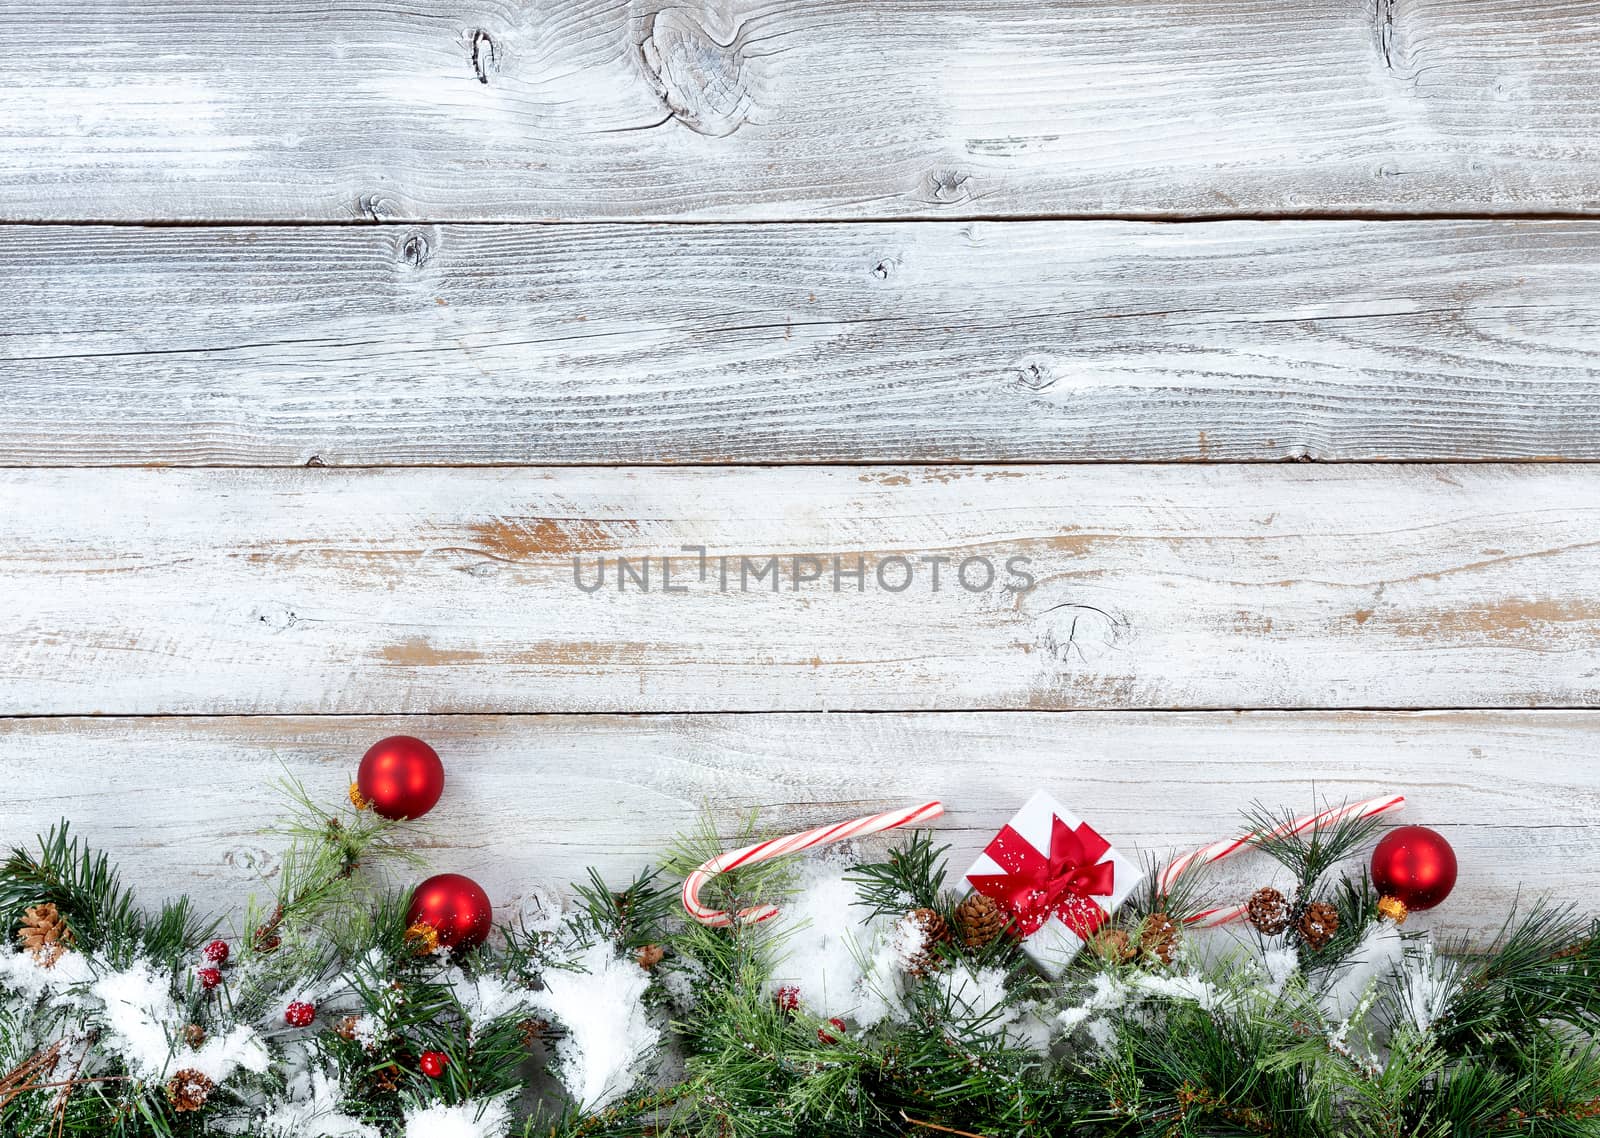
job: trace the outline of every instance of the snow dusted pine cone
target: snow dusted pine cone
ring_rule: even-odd
[[[665,952],[661,945],[653,943],[638,947],[635,952],[635,959],[640,968],[646,971],[654,969],[664,958]]]
[[[1171,963],[1178,941],[1179,927],[1166,913],[1152,913],[1146,920],[1139,936],[1139,948],[1145,957],[1155,959],[1165,965]]]
[[[1334,906],[1324,902],[1313,902],[1307,906],[1299,921],[1298,930],[1305,944],[1314,951],[1319,951],[1329,943],[1337,931],[1339,924],[1337,911]]]
[[[166,1095],[174,1110],[179,1113],[197,1111],[203,1107],[215,1085],[212,1079],[200,1071],[193,1069],[181,1069],[166,1083]]]
[[[1269,885],[1254,892],[1247,903],[1247,920],[1264,936],[1275,936],[1285,931],[1289,924],[1289,906],[1284,894]]]
[[[1089,947],[1099,958],[1108,963],[1125,963],[1132,960],[1137,953],[1137,949],[1131,940],[1127,931],[1120,928],[1104,928],[1095,933],[1089,941]]]
[[[956,924],[963,944],[969,950],[977,951],[989,946],[1005,929],[1009,920],[1008,916],[994,900],[982,894],[974,893],[959,904],[955,911]]]
[[[938,969],[942,961],[938,948],[951,937],[948,923],[942,915],[932,908],[921,907],[911,911],[903,920],[915,929],[918,937],[916,949],[907,956],[904,963],[907,972],[916,977],[925,977]]]
[[[17,935],[20,945],[33,956],[34,960],[48,969],[74,940],[71,931],[55,904],[47,902],[25,910]]]

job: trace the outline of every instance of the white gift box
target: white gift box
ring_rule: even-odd
[[[1136,886],[1140,871],[1094,830],[1042,790],[1033,795],[979,857],[965,877],[975,890],[996,900],[1014,919],[1014,928],[1023,933],[1022,948],[1047,975],[1057,978],[1095,931]]]

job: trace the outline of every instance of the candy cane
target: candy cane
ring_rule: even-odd
[[[686,911],[700,923],[720,927],[731,925],[735,919],[748,923],[764,921],[777,914],[778,909],[770,904],[743,909],[734,917],[724,910],[711,909],[700,902],[699,891],[712,877],[740,866],[795,853],[821,845],[901,827],[938,817],[945,810],[939,801],[929,801],[913,808],[867,816],[766,841],[728,852],[704,862],[685,879],[682,889],[682,902]]]
[[[1389,795],[1328,809],[1316,814],[1303,816],[1268,830],[1248,833],[1236,839],[1211,843],[1174,860],[1160,875],[1160,888],[1163,893],[1168,892],[1178,877],[1187,870],[1219,860],[1264,838],[1286,837],[1351,817],[1373,817],[1404,807],[1405,800],[1403,795]],[[1189,916],[1184,923],[1204,928],[1225,924],[1245,914],[1247,905],[1235,905],[1206,910]]]

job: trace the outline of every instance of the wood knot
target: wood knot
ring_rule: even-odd
[[[227,851],[222,858],[223,863],[235,877],[252,880],[271,879],[281,871],[277,857],[261,846],[241,845]]]
[[[930,174],[928,180],[928,191],[933,204],[950,204],[970,200],[971,194],[969,187],[971,175],[963,171],[951,170],[937,170]]]
[[[479,28],[472,31],[468,37],[471,65],[480,83],[488,85],[490,72],[498,71],[497,44],[486,30]]]
[[[645,15],[639,20],[636,38],[637,53],[646,76],[674,119],[698,134],[715,137],[729,136],[745,123],[754,104],[742,42],[743,27],[736,26],[723,43],[683,8],[673,7]]]
[[[1018,365],[1014,368],[1016,385],[1026,391],[1036,393],[1045,391],[1054,386],[1058,378],[1049,364],[1039,360],[1029,360]]]
[[[356,205],[358,214],[366,220],[379,223],[394,220],[401,216],[400,206],[390,198],[376,194],[363,194],[358,197]]]
[[[426,237],[420,233],[411,233],[406,236],[400,245],[400,255],[405,264],[414,269],[422,269],[431,259],[431,247]]]
[[[1129,629],[1126,619],[1094,606],[1081,604],[1060,604],[1045,610],[1036,618],[1036,645],[1055,662],[1068,668],[1093,665],[1109,653],[1120,648],[1126,640]]]
[[[269,602],[251,607],[247,614],[247,619],[250,623],[262,625],[273,632],[282,632],[295,626],[300,620],[296,613],[287,606],[279,602]]]

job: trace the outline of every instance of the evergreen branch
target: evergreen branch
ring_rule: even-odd
[[[859,900],[875,915],[900,914],[915,908],[944,909],[947,916],[951,900],[943,892],[946,875],[944,856],[949,846],[934,846],[933,835],[925,830],[909,834],[905,841],[889,850],[883,861],[858,863],[845,876],[856,887]]]
[[[1250,842],[1291,871],[1295,878],[1295,899],[1303,903],[1312,899],[1323,876],[1335,866],[1365,846],[1387,823],[1382,817],[1352,815],[1325,822],[1319,821],[1300,833],[1292,833],[1296,817],[1292,812],[1270,809],[1257,802],[1245,812],[1246,825],[1252,833]],[[1325,801],[1318,811],[1325,812],[1331,807]]]
[[[72,835],[65,819],[39,839],[38,854],[16,846],[0,867],[0,922],[9,934],[21,919],[26,908],[47,903],[55,904],[71,931],[75,942],[85,950],[102,952],[123,963],[140,954],[166,959],[192,948],[215,927],[199,924],[187,899],[164,904],[153,921],[139,909],[131,892],[124,887],[107,854],[92,850],[81,838]]]

